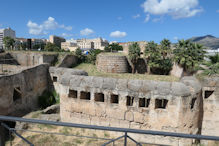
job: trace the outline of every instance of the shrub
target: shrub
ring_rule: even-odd
[[[95,49],[94,50],[90,50],[90,51],[87,56],[86,61],[88,63],[95,64],[97,55],[101,53],[102,51],[103,50]]]
[[[38,103],[40,107],[41,108],[43,109],[47,107],[60,102],[60,100],[59,95],[55,92],[57,91],[46,91],[48,90],[44,91],[42,95],[40,97],[39,95],[38,102]]]

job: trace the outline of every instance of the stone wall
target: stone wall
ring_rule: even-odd
[[[22,116],[24,114],[38,107],[38,97],[42,94],[44,90],[48,89],[48,65],[43,64],[38,66],[37,66],[24,70],[19,73],[13,75],[3,76],[0,77],[0,87],[1,85],[0,92],[0,115]]]
[[[14,59],[11,55],[12,54],[6,53],[0,53],[0,64],[6,64],[15,65],[19,65],[19,62],[18,64],[17,60]]]
[[[129,68],[128,62],[126,56],[122,56],[110,54],[100,54],[97,56],[96,67],[97,65],[97,70],[102,72],[115,73],[127,73],[128,71],[128,66]]]
[[[58,55],[59,54],[53,53],[49,54],[37,52],[28,52],[19,51],[15,52],[10,52],[10,53],[17,62],[22,66],[33,66],[45,63],[47,63],[51,65],[55,65],[53,64],[57,61]]]
[[[78,58],[76,56],[72,55],[65,55],[61,61],[59,62],[61,63],[56,66],[61,67],[67,67],[65,68],[71,67],[75,65],[77,65],[78,61]]]
[[[203,95],[202,93],[203,99],[203,115],[202,130],[202,134],[205,135],[219,136],[219,77],[214,77],[212,78],[208,78],[204,79],[203,83]],[[212,142],[213,141],[202,141],[203,144],[208,145],[206,144],[213,145]],[[219,146],[219,143],[217,143],[218,144]]]
[[[197,80],[184,78],[181,82],[158,82],[154,81],[132,80],[108,78],[86,76],[74,75],[63,77],[58,79],[55,84],[59,87],[61,114],[62,121],[67,122],[105,126],[150,130],[156,130],[172,132],[177,132],[193,134],[199,134],[200,130],[199,119],[200,119],[201,89]],[[131,135],[137,140],[145,142],[161,144],[181,145],[182,144],[191,144],[192,140],[182,140],[164,137],[154,136],[147,136]]]

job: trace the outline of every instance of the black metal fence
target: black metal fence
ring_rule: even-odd
[[[138,142],[128,135],[129,133],[140,134],[151,135],[160,136],[164,136],[173,137],[190,139],[203,140],[208,140],[219,141],[219,137],[217,136],[196,135],[195,135],[179,133],[167,132],[158,131],[142,130],[133,129],[123,128],[109,127],[90,125],[80,124],[61,122],[47,121],[43,120],[31,119],[20,118],[14,117],[4,116],[0,116],[0,123],[2,127],[6,128],[9,132],[14,134],[23,140],[28,144],[31,146],[34,146],[34,144],[33,144],[21,135],[16,132],[23,129],[17,129],[9,127],[5,122],[20,122],[36,124],[42,124],[58,126],[70,127],[79,128],[108,131],[119,132],[124,133],[124,135],[114,139],[101,138],[85,136],[81,136],[79,137],[93,138],[105,140],[108,141],[101,146],[105,146],[112,143],[113,145],[114,143],[114,142],[120,139],[124,138],[124,146],[127,146],[127,139],[128,139],[134,142],[137,146],[141,146],[143,143]],[[30,131],[33,132],[37,132],[49,134],[53,134],[64,135],[60,133],[55,133],[36,131]],[[72,136],[78,136],[76,135],[69,135]]]

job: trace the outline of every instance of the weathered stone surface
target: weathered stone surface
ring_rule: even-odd
[[[133,112],[129,112],[129,111],[125,113],[125,120],[132,121],[134,121],[134,116]]]
[[[191,95],[189,88],[184,84],[179,82],[173,82],[171,86],[172,94],[174,96],[187,96]]]
[[[7,115],[22,116],[27,113],[27,112],[35,109],[38,108],[38,96],[40,96],[44,91],[48,89],[49,85],[48,84],[48,68],[49,66],[45,64],[37,66],[33,67],[32,67],[22,71],[19,73],[13,75],[5,76],[1,76],[0,79],[0,113],[2,115]],[[20,93],[20,96],[17,96],[16,101],[13,97],[14,91],[16,87],[16,91]]]
[[[58,104],[54,105],[53,105],[49,107],[48,107],[45,109],[44,109],[42,113],[45,114],[56,114],[60,113],[60,105]]]
[[[126,56],[120,56],[105,54],[100,54],[97,56],[96,67],[97,65],[97,70],[102,72],[117,73],[127,73],[128,71],[128,62]]]
[[[128,88],[129,90],[137,92],[140,91],[141,87],[142,87],[143,81],[141,80],[129,80],[128,84]]]
[[[103,89],[107,89],[111,90],[115,89],[116,85],[116,79],[112,78],[104,78],[102,87]]]

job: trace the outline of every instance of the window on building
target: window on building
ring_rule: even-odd
[[[150,103],[150,97],[149,99],[143,98],[139,98],[139,107],[144,107],[148,108]]]
[[[53,82],[57,82],[57,77],[55,76],[53,76]]]
[[[15,89],[14,87],[13,96],[13,100],[14,102],[21,99],[22,97],[22,95],[20,87],[16,87]]]
[[[69,90],[69,92],[68,97],[73,98],[77,98],[77,91],[73,90]]]
[[[95,95],[95,99],[93,99],[97,102],[104,102],[104,94],[102,93],[95,93],[94,97]]]
[[[197,98],[193,98],[190,104],[190,108],[193,109]]]
[[[167,99],[156,99],[155,102],[155,109],[159,108],[166,109],[166,108],[168,101]]]
[[[118,104],[119,103],[119,99],[118,95],[116,95],[112,94],[111,97],[110,102],[113,103]]]
[[[204,98],[206,99],[210,97],[214,92],[214,90],[206,90],[204,93]]]
[[[80,99],[89,100],[90,100],[90,92],[86,92],[82,91],[80,93]]]
[[[127,96],[127,98],[126,105],[129,106],[133,106],[134,98],[134,97]]]

